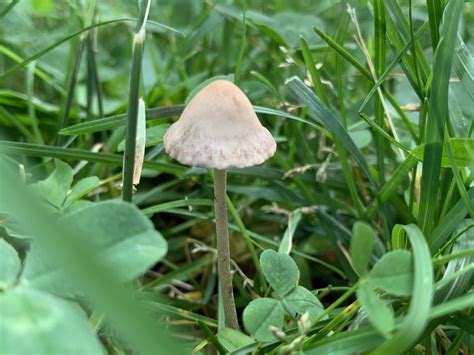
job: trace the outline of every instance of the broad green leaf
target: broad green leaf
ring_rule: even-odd
[[[80,180],[74,184],[66,198],[63,204],[63,208],[67,208],[73,203],[77,201],[98,187],[99,182],[99,178],[95,176],[91,176]]]
[[[254,336],[258,340],[263,342],[275,340],[275,337],[270,329],[271,325],[280,329],[283,327],[284,315],[284,310],[279,300],[268,298],[260,298],[252,301],[245,309],[243,313],[243,320],[246,330]]]
[[[159,125],[146,129],[146,142],[145,147],[155,146],[163,142],[164,134],[165,136],[166,132],[170,125],[168,124],[161,124],[163,125]],[[125,147],[125,140],[122,140],[118,146],[117,149],[118,152],[123,152]]]
[[[52,0],[44,0],[42,1],[33,1],[31,5],[32,5],[32,12],[36,14],[34,15],[40,16],[44,16],[49,15],[50,11],[54,11],[54,4]]]
[[[5,229],[8,235],[11,237],[22,239],[26,239],[33,238],[33,236],[29,235],[28,234],[20,223],[12,216],[7,216],[3,222],[2,220],[2,225]]]
[[[292,310],[296,313],[301,314],[308,312],[310,319],[311,320],[315,319],[324,309],[323,305],[315,295],[303,286],[298,286],[294,289],[283,298],[283,300],[288,306]]]
[[[30,187],[33,191],[37,191],[40,195],[55,207],[60,208],[70,187],[73,180],[73,170],[68,164],[56,159],[55,162],[56,168],[52,174],[46,179],[30,185]]]
[[[415,344],[415,343],[423,333],[429,320],[432,303],[434,286],[433,285],[433,268],[431,260],[431,255],[425,237],[421,231],[416,225],[411,224],[404,226],[413,251],[413,278],[411,299],[406,313],[402,320],[401,325],[396,329],[395,334],[376,350],[376,353],[381,354],[403,353]]]
[[[371,324],[386,338],[388,338],[393,330],[395,325],[393,311],[374,291],[369,283],[362,283],[357,290],[357,297]]]
[[[159,232],[154,230],[153,224],[134,206],[120,201],[107,201],[93,204],[77,211],[68,214],[61,219],[62,224],[84,232],[89,237],[85,240],[93,246],[103,263],[114,269],[117,277],[123,282],[131,280],[143,273],[162,258],[166,254],[167,244]],[[41,249],[33,246],[31,251],[26,260],[24,272],[22,276],[22,283],[58,293],[71,293],[71,288],[68,284],[67,278],[61,271],[51,266],[51,263],[46,260]]]
[[[2,238],[0,238],[0,290],[3,290],[15,284],[18,276],[21,270],[21,261],[16,250],[7,242]]]
[[[296,287],[299,279],[299,271],[295,262],[290,256],[282,253],[278,253],[271,249],[267,249],[260,255],[260,263],[262,271],[266,279],[275,292],[282,297]]]
[[[352,261],[352,265],[354,269],[361,278],[367,274],[367,270],[374,245],[375,245],[375,235],[373,230],[370,225],[364,222],[358,221],[353,225],[352,234],[352,239],[350,245],[350,254]]]
[[[218,332],[217,337],[221,344],[229,351],[233,351],[250,344],[254,343],[253,339],[239,331],[231,328],[225,327]]]
[[[404,250],[395,250],[385,254],[375,265],[368,275],[369,280],[372,286],[379,288],[388,293],[398,296],[408,296],[412,293],[413,277],[413,258],[411,252]]]
[[[250,25],[262,31],[266,37],[270,38],[280,45],[287,47],[297,48],[299,41],[299,37],[302,36],[313,45],[319,42],[314,37],[311,30],[312,26],[322,24],[321,19],[311,14],[305,14],[281,10],[271,16],[249,9],[245,12],[247,21]],[[234,6],[222,3],[218,3],[214,5],[215,10],[224,15],[232,18],[238,21],[242,21],[243,11]]]
[[[54,264],[47,260],[47,253],[33,241],[25,261],[23,272],[21,275],[19,284],[22,286],[38,289],[59,295],[72,298],[76,294],[80,292],[74,289],[74,283],[63,273],[61,269],[53,266]]]
[[[372,140],[372,136],[369,131],[364,129],[365,130],[350,131],[348,132],[351,138],[354,142],[357,147],[357,148],[362,149],[370,145],[370,144]]]
[[[298,48],[301,36],[312,46],[316,45],[320,41],[313,36],[312,26],[316,26],[321,27],[323,24],[320,18],[317,17],[312,14],[305,14],[286,11],[280,11],[271,16],[259,16],[259,18],[250,18],[257,28],[273,39],[280,45],[293,48]]]
[[[130,287],[125,287],[119,281],[115,270],[105,264],[96,249],[94,243],[89,242],[90,231],[73,227],[60,222],[57,215],[51,215],[45,212],[43,203],[33,194],[27,190],[10,170],[4,160],[0,158],[0,175],[2,179],[0,186],[0,196],[9,202],[5,205],[1,205],[4,211],[22,223],[27,232],[36,236],[34,242],[45,250],[48,259],[60,268],[84,295],[94,309],[100,314],[107,313],[107,322],[116,334],[126,342],[131,351],[147,354],[154,353],[158,347],[166,353],[172,350],[178,353],[186,353],[184,344],[173,341],[162,324],[153,320],[136,299]]]
[[[470,138],[451,138],[450,143],[452,150],[454,160],[458,168],[466,167],[470,167],[474,162],[474,158],[471,153],[472,149],[474,149],[474,139]],[[446,149],[445,147],[442,152],[441,161],[441,167],[449,167],[451,166]],[[423,160],[424,152],[420,146],[412,151],[414,156],[418,158],[419,160]]]
[[[424,160],[424,151],[425,145],[423,144],[414,148],[402,163],[395,171],[389,181],[384,185],[379,193],[379,198],[373,201],[367,212],[367,218],[372,219],[377,211],[378,201],[385,202],[396,192],[400,185],[407,176],[410,171],[415,167],[419,160]],[[474,140],[463,138],[453,138],[449,140],[453,148],[454,155],[454,159],[458,167],[469,167],[473,160],[471,152],[474,148]],[[442,167],[451,167],[446,152],[443,152],[442,159]],[[434,230],[432,234],[433,240],[435,233],[438,238],[439,234]],[[430,243],[434,243],[433,242],[430,238]]]
[[[78,305],[47,293],[29,288],[17,287],[0,295],[0,332],[1,336],[0,347],[0,353],[5,354],[74,354],[103,355],[104,351],[89,322],[85,313]]]
[[[65,214],[72,213],[85,208],[93,205],[94,203],[94,202],[87,200],[79,200],[74,202],[70,205],[67,208],[64,212]]]

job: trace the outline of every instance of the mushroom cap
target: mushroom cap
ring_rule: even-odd
[[[224,80],[218,80],[212,82],[195,95],[186,107],[178,121],[171,125],[164,137],[164,146],[167,153],[182,164],[198,167],[220,169],[249,167],[260,164],[272,157],[276,149],[276,143],[271,134],[259,121],[248,98],[234,83]]]

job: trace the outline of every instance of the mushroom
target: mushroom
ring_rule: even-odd
[[[261,125],[248,98],[238,87],[231,82],[223,80],[215,80],[196,94],[186,107],[178,121],[171,125],[164,137],[164,145],[166,152],[180,163],[191,166],[213,169],[214,175],[214,201],[216,224],[218,264],[218,271],[226,326],[239,329],[234,299],[230,266],[230,258],[226,201],[226,168],[242,168],[261,164],[272,156],[276,149],[276,143],[269,131]]]

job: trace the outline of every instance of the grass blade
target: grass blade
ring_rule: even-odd
[[[359,115],[361,118],[381,136],[394,145],[399,148],[406,152],[410,152],[410,149],[401,143],[396,140],[391,136],[381,127],[376,123],[371,120],[367,115],[360,111]]]
[[[2,18],[9,12],[18,4],[19,0],[12,0],[0,13],[0,19]]]
[[[32,56],[14,66],[3,73],[0,77],[0,82],[10,76],[17,71],[23,68],[28,64],[33,61],[43,56],[48,53],[55,48],[71,39],[80,35],[92,29],[104,26],[115,23],[124,22],[131,22],[138,21],[135,19],[124,18],[122,19],[116,19],[99,23],[94,24],[86,27],[72,34],[65,37],[57,42],[38,52]],[[177,33],[181,34],[181,32],[168,26],[155,22],[149,22],[154,24]]]
[[[435,48],[437,47],[440,39],[439,29],[442,17],[443,5],[440,0],[427,0],[428,15],[429,19],[432,47]]]
[[[122,114],[98,119],[63,128],[59,133],[62,135],[78,135],[99,132],[123,126],[127,124],[127,114]],[[179,115],[183,112],[186,105],[171,105],[173,106],[168,106],[150,109],[146,109],[146,117],[148,121],[165,118],[172,116]]]
[[[87,150],[49,146],[33,144],[4,141],[0,140],[0,152],[7,154],[18,154],[35,157],[46,157],[57,158],[65,160],[69,160],[78,161],[83,160],[91,162],[102,163],[114,165],[121,165],[123,162],[123,156],[115,154],[99,153],[95,153]],[[148,161],[144,161],[144,166],[145,168],[182,176],[187,169],[185,167],[175,164],[160,162]]]
[[[311,77],[315,92],[321,99],[324,104],[329,107],[329,101],[318,70],[309,47],[303,36],[300,36],[300,45],[306,67]],[[358,194],[352,174],[351,169],[347,161],[346,154],[342,145],[338,142],[336,142],[336,149],[343,171],[344,177],[353,201],[356,206],[358,217],[363,213],[363,206]],[[344,115],[342,115],[342,125],[345,129],[347,125]],[[341,25],[343,27],[345,26],[343,21]]]
[[[303,36],[300,36],[300,45],[306,67],[310,74],[312,83],[313,83],[314,89],[316,93],[327,106],[329,105],[328,99],[320,77],[319,71],[316,67],[316,63],[315,63],[312,55],[308,45]]]
[[[64,105],[61,110],[61,116],[59,126],[59,130],[68,125],[69,123],[69,117],[72,106],[73,105],[74,95],[77,79],[82,60],[82,58],[85,46],[86,38],[81,36],[72,66],[72,73],[70,70],[70,75],[67,80],[67,87]],[[61,145],[65,142],[62,136],[58,136],[57,141],[57,145]]]
[[[35,143],[44,144],[43,138],[41,132],[39,128],[39,124],[35,109],[33,102],[34,94],[34,75],[36,66],[36,62],[32,62],[28,67],[26,78],[26,84],[28,99],[28,113],[31,123],[33,133],[35,137]]]
[[[25,125],[12,114],[2,106],[0,106],[0,113],[3,117],[5,119],[12,123],[11,124],[17,128],[19,132],[21,132],[24,137],[33,141],[35,141],[35,137],[28,129]]]
[[[375,41],[374,56],[374,80],[383,74],[385,67],[385,45],[386,47],[385,38],[386,25],[385,22],[385,17],[384,0],[373,0],[374,14],[374,32],[375,36],[374,41]],[[377,133],[376,138],[377,162],[377,168],[379,183],[383,185],[385,182],[385,166],[384,162],[385,156],[385,144],[383,135]],[[382,102],[383,98],[379,94],[378,99],[375,99],[374,106],[375,118],[379,127],[383,129],[385,124],[385,120],[384,107]]]
[[[387,78],[395,67],[399,64],[402,59],[410,49],[412,45],[412,38],[402,49],[387,67],[383,73],[379,76],[377,81],[371,89],[359,108],[359,112],[363,110],[373,95],[381,85]],[[422,33],[422,29],[426,28],[427,23],[425,23],[420,29],[417,33],[416,36],[420,35]]]
[[[302,102],[308,105],[310,117],[316,120],[321,121],[326,128],[330,131],[339,142],[354,158],[366,175],[369,180],[373,183],[373,179],[366,161],[364,157],[340,122],[336,117],[306,85],[297,77],[293,77],[287,81],[290,89],[296,95],[300,102]]]
[[[455,71],[471,100],[474,100],[474,65],[473,58],[474,56],[470,50],[458,34],[456,53],[454,59],[453,66]]]
[[[122,114],[85,122],[62,129],[59,133],[63,135],[78,135],[99,132],[123,126],[126,124],[126,114]],[[186,105],[182,104],[180,105],[175,105],[149,109],[146,110],[147,120],[150,121],[180,115],[183,111]],[[320,131],[327,132],[324,128],[312,122],[280,110],[259,106],[253,106],[256,113],[266,114],[274,116],[278,116],[287,118],[307,124]]]
[[[316,33],[340,56],[343,58],[356,68],[363,76],[373,84],[376,84],[369,71],[361,64],[347,51],[329,36],[323,32],[316,28],[313,28]],[[382,87],[381,88],[385,96],[390,103],[396,111],[400,116],[408,130],[416,137],[416,134],[409,119],[400,107],[400,106],[392,95]]]
[[[142,61],[146,34],[145,29],[145,25],[148,15],[150,7],[150,0],[139,1],[139,17],[137,23],[137,31],[134,37],[133,44],[131,71],[129,86],[129,92],[126,134],[123,169],[123,182],[122,199],[131,202],[134,191],[134,177],[136,154],[136,149],[138,126],[140,86],[142,71]]]
[[[213,206],[213,202],[208,199],[182,199],[184,200],[179,200],[168,202],[163,203],[153,206],[148,207],[142,210],[145,214],[150,215],[161,212],[180,207],[191,206]]]
[[[137,21],[134,19],[128,19],[117,19],[103,22],[92,25],[84,28],[72,34],[65,37],[57,42],[38,52],[32,56],[10,68],[1,75],[0,76],[0,82],[13,74],[17,71],[23,68],[31,62],[43,56],[51,51],[55,48],[71,39],[76,37],[94,28],[100,27],[115,23],[131,21]]]
[[[441,160],[445,126],[448,122],[448,89],[458,25],[462,14],[463,4],[463,0],[454,0],[449,2],[445,13],[441,39],[434,56],[433,71],[433,76],[427,124],[424,140],[426,144],[424,149],[423,172],[421,183],[421,191],[419,221],[419,225],[427,236],[430,235],[435,223],[434,223],[437,210],[437,203],[438,193],[440,186],[439,182],[441,169]]]
[[[385,0],[385,4],[387,13],[387,35],[395,51],[400,52],[406,43],[413,39],[416,41],[412,44],[413,50],[416,50],[416,55],[411,53],[404,56],[402,61],[401,66],[407,77],[407,78],[421,101],[425,96],[425,86],[430,70],[429,63],[419,42],[412,35],[411,27],[409,22],[397,1],[391,0]],[[422,85],[417,85],[420,81]]]
[[[434,253],[448,240],[452,233],[459,225],[465,218],[466,214],[468,213],[467,208],[465,202],[461,199],[456,203],[437,225],[433,230],[431,237],[429,241],[431,251]],[[472,203],[474,203],[474,187],[471,187],[467,193]]]

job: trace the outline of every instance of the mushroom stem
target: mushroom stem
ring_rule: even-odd
[[[214,200],[216,224],[218,264],[218,268],[219,284],[221,288],[222,300],[224,311],[225,325],[230,328],[239,329],[233,291],[231,270],[230,265],[230,253],[228,229],[227,209],[225,200],[226,192],[226,170],[214,169]]]

